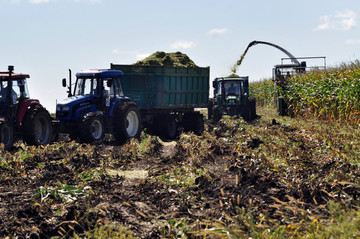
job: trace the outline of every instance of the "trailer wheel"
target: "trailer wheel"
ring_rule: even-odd
[[[41,145],[45,145],[51,143],[52,137],[52,126],[51,119],[50,115],[47,110],[39,105],[31,108],[26,112],[23,120],[22,127],[23,135],[24,139],[28,144],[37,146]]]
[[[184,130],[187,131],[192,131],[197,135],[202,135],[202,134],[204,130],[204,120],[202,115],[198,113],[191,113],[189,114],[185,114],[183,120]]]
[[[102,117],[101,117],[97,115],[96,115],[84,118],[83,122],[82,123],[81,138],[82,142],[89,143],[94,142],[101,141],[104,136],[104,131],[105,131],[103,122]]]
[[[175,139],[177,135],[177,124],[175,118],[176,117],[169,116],[165,118],[165,122],[163,122],[165,127],[163,129],[163,136],[164,136],[169,139]]]
[[[8,123],[4,122],[0,127],[0,143],[3,143],[6,150],[8,150],[12,147],[13,143],[13,137],[14,137],[13,133],[13,129]]]
[[[130,103],[125,103],[119,107],[115,113],[114,122],[115,127],[114,132],[114,137],[122,143],[131,138],[137,138],[140,136],[141,130],[141,117],[140,112],[137,106],[133,103],[128,102]]]

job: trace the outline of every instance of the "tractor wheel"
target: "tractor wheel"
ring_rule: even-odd
[[[208,108],[208,119],[210,120],[213,116],[214,99],[209,99]]]
[[[220,108],[216,105],[213,107],[213,120],[216,122],[221,121],[219,120],[223,117],[222,116]]]
[[[138,138],[140,135],[142,129],[141,124],[141,117],[140,112],[138,108],[134,103],[129,102],[119,106],[119,107],[116,111],[114,116],[114,127],[115,125],[114,134],[115,138],[121,142],[122,143],[126,142],[128,139],[133,138]]]
[[[3,143],[6,150],[9,150],[13,145],[14,136],[13,133],[13,129],[8,123],[4,122],[0,127],[0,143]]]
[[[87,143],[97,142],[102,140],[104,136],[104,132],[105,130],[103,121],[102,117],[101,117],[97,115],[92,115],[94,116],[85,117],[83,120],[81,129],[82,128],[80,137],[82,142]]]
[[[22,125],[23,137],[26,142],[31,145],[37,145],[35,146],[44,145],[51,143],[52,137],[52,126],[51,119],[50,115],[46,109],[38,105],[37,106],[30,108],[26,113],[23,120]]]

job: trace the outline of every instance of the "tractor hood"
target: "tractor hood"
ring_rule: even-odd
[[[91,96],[73,96],[62,100],[57,103],[57,106],[58,106],[62,107],[67,106],[71,108],[72,108],[72,106],[86,102],[93,99],[95,97]],[[57,107],[57,111],[59,110],[58,107]]]
[[[67,120],[76,119],[83,116],[86,112],[89,112],[93,101],[95,97],[93,96],[73,96],[68,98],[67,98],[58,102],[56,109],[56,118],[58,119],[62,119]]]

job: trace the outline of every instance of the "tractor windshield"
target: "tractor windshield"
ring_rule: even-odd
[[[12,102],[12,104],[16,104],[18,101],[20,97],[25,98],[29,98],[29,93],[27,87],[26,80],[24,79],[20,79],[18,80],[14,80],[10,83],[12,83],[12,87],[11,85],[8,85],[8,81],[1,81],[0,84],[0,102],[6,102],[6,100],[8,92],[8,87],[11,87],[10,93],[11,93],[10,99]]]
[[[75,87],[75,95],[78,96],[102,96],[102,95],[106,97],[117,96],[123,96],[123,92],[122,90],[120,78],[104,78],[106,79],[98,78],[78,78]]]
[[[226,95],[231,95],[236,96],[240,95],[240,88],[241,90],[240,82],[232,81],[228,81],[230,82],[224,82],[224,86]]]
[[[74,91],[76,96],[88,96],[92,95],[96,96],[99,95],[98,89],[99,83],[98,84],[99,79],[93,78],[78,78],[75,87],[75,91]]]

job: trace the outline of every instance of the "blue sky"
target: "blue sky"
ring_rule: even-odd
[[[297,57],[326,56],[327,65],[332,66],[360,58],[360,28],[359,24],[360,0],[310,0],[296,1],[282,0],[264,1],[226,0],[218,1],[208,0],[134,0],[130,1],[114,0],[0,0],[0,26],[1,31],[0,44],[0,71],[7,70],[7,65],[15,65],[15,72],[31,74],[28,84],[31,96],[39,99],[51,112],[55,111],[56,100],[66,98],[66,89],[61,87],[61,78],[68,78],[68,69],[72,69],[73,73],[84,69],[95,68],[108,68],[111,63],[131,64],[157,51],[173,52],[180,51],[187,54],[198,66],[210,66],[211,78],[230,74],[232,65],[238,60],[250,42],[254,40],[271,42],[284,48]],[[236,71],[241,75],[249,75],[252,81],[257,81],[263,78],[271,77],[273,65],[281,63],[281,58],[288,56],[276,49],[265,45],[256,45],[249,50],[242,64]]]

